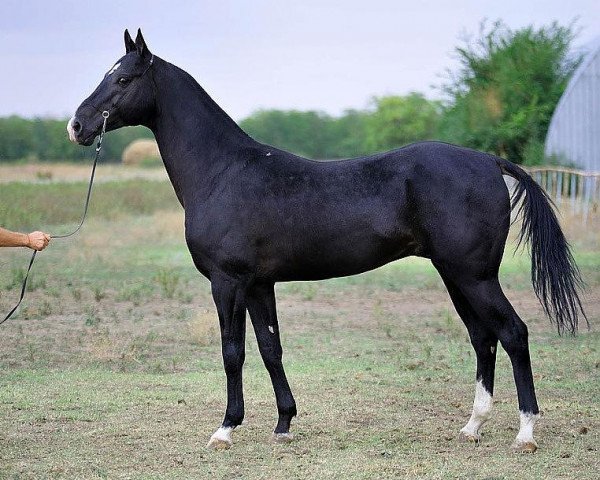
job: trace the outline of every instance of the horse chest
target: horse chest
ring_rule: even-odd
[[[187,220],[185,234],[188,248],[196,266],[204,275],[206,271],[220,270],[233,271],[246,271],[251,268],[253,255],[248,236],[244,233],[239,225],[229,221],[225,215],[221,216],[212,213],[202,217],[197,217]]]

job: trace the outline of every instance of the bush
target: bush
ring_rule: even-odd
[[[444,85],[443,89],[449,97],[449,103],[443,115],[440,130],[441,139],[500,155],[518,163],[538,164],[544,160],[541,148],[555,107],[580,59],[571,55],[570,50],[575,34],[573,26],[563,27],[555,23],[548,26],[537,28],[531,26],[513,31],[501,22],[497,22],[489,29],[483,24],[479,38],[455,49],[461,65],[458,71],[453,73],[448,84]]]

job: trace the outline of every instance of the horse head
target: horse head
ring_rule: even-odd
[[[142,125],[146,124],[153,115],[155,108],[154,82],[150,70],[154,63],[154,57],[149,50],[139,28],[134,42],[126,29],[124,33],[125,47],[126,53],[111,67],[95,90],[77,109],[75,114],[69,121],[67,125],[67,131],[72,142],[88,146],[92,144],[96,136],[100,134],[104,121],[103,112],[110,112],[105,131],[115,130],[123,126]]]

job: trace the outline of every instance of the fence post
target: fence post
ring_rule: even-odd
[[[570,169],[562,167],[539,167],[529,169],[530,174],[539,185],[544,189],[547,194],[554,202],[558,206],[570,200],[570,208],[573,215],[582,214],[582,221],[587,223],[590,213],[590,208],[594,211],[600,203],[600,172],[587,172]]]

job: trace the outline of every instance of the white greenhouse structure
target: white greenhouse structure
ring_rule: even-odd
[[[585,48],[583,60],[574,73],[555,109],[549,127],[545,144],[545,156],[554,158],[563,167],[546,167],[530,168],[529,171],[558,205],[567,203],[574,213],[582,213],[584,221],[588,220],[590,212],[600,212],[600,37]]]
[[[581,64],[574,73],[565,90],[554,112],[548,131],[545,144],[545,155],[556,157],[560,163],[588,172],[600,172],[600,37],[594,42],[589,45]]]

